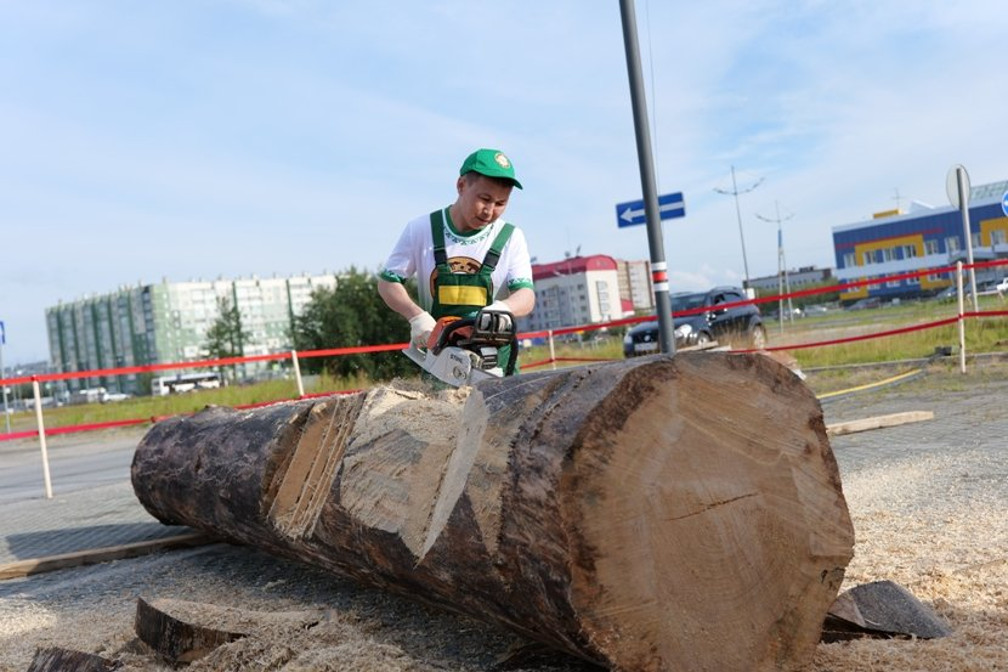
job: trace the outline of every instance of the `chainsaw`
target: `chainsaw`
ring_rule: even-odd
[[[482,380],[513,374],[517,355],[516,330],[514,318],[510,312],[484,309],[469,318],[445,317],[439,319],[428,340],[426,351],[412,343],[402,352],[426,371],[441,381],[456,387],[471,385]],[[508,362],[499,361],[499,348],[511,344]]]

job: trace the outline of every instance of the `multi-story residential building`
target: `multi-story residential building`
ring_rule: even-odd
[[[650,261],[646,260],[629,261],[616,260],[620,292],[620,297],[625,305],[629,304],[634,311],[651,312],[655,310],[655,303]]]
[[[51,367],[56,372],[69,372],[196,360],[207,358],[206,332],[220,317],[219,298],[240,311],[242,330],[250,337],[241,347],[245,356],[290,350],[294,317],[300,314],[316,288],[335,288],[338,279],[333,275],[304,276],[283,278],[172,282],[122,287],[115,292],[59,304],[46,310]],[[111,390],[136,393],[147,391],[138,389],[137,375],[70,381],[70,390],[99,385]]]

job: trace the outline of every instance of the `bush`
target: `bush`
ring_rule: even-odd
[[[294,343],[297,350],[313,350],[398,343],[405,343],[409,338],[409,326],[403,318],[386,306],[377,291],[377,277],[372,273],[362,272],[352,268],[340,275],[335,289],[321,288],[315,291],[301,316],[294,318]],[[397,351],[379,353],[366,353],[326,358],[305,358],[301,365],[310,373],[319,373],[323,370],[337,377],[366,377],[374,381],[418,374],[417,366]]]

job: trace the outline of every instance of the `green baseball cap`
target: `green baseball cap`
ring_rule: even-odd
[[[460,176],[470,172],[475,172],[490,177],[508,180],[517,188],[522,189],[521,183],[516,179],[513,165],[508,157],[499,150],[482,148],[474,152],[467,157],[461,166]]]

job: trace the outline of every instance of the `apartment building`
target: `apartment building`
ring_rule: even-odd
[[[206,359],[206,333],[220,316],[218,300],[225,299],[239,310],[243,330],[250,337],[243,345],[244,355],[266,354],[290,350],[294,319],[310,300],[312,291],[323,287],[331,289],[336,286],[337,276],[325,274],[262,279],[257,277],[229,280],[173,282],[120,287],[117,291],[63,303],[46,309],[46,316],[51,368],[59,373]],[[98,386],[114,391],[144,393],[136,375],[70,381],[70,390]]]

